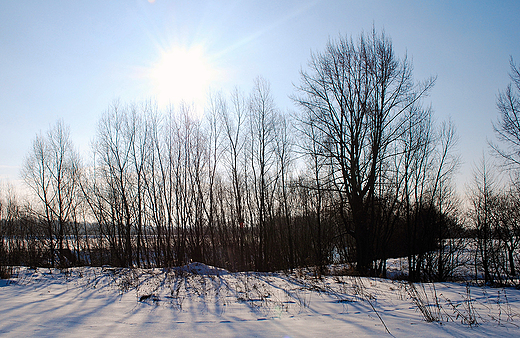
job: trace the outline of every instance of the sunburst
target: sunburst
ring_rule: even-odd
[[[205,100],[206,94],[211,83],[215,78],[216,72],[209,61],[202,47],[193,47],[189,48],[181,47],[176,47],[162,52],[158,62],[153,65],[149,71],[149,75],[153,89],[153,93],[159,105],[178,104],[182,102],[198,106],[202,106]]]

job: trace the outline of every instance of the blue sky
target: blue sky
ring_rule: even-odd
[[[390,36],[398,55],[413,58],[415,79],[422,80],[432,75],[437,76],[436,85],[425,102],[432,105],[437,121],[451,117],[459,132],[459,149],[464,163],[459,178],[460,188],[471,174],[473,164],[488,150],[487,139],[493,139],[492,121],[497,119],[496,94],[509,84],[509,59],[511,55],[520,65],[520,1],[211,1],[166,1],[127,0],[123,1],[0,1],[0,181],[19,181],[19,170],[36,134],[45,131],[60,118],[70,126],[72,139],[79,150],[87,156],[90,140],[95,136],[96,124],[101,114],[117,99],[125,103],[144,101],[157,95],[148,73],[160,61],[163,52],[172,48],[199,48],[216,75],[212,78],[211,89],[228,91],[237,86],[247,92],[258,75],[269,80],[278,108],[285,110],[296,109],[288,96],[294,93],[294,84],[299,84],[299,70],[306,67],[311,51],[322,51],[329,38],[345,35],[355,36],[374,27]]]

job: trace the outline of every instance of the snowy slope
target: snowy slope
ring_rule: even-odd
[[[453,283],[414,285],[396,281],[342,276],[331,276],[318,280],[300,271],[293,274],[232,273],[198,263],[194,263],[184,267],[168,270],[158,269],[74,268],[67,271],[19,268],[17,273],[10,281],[0,280],[0,336],[4,337],[164,337],[242,337],[247,336],[268,337],[379,336],[412,337],[520,336],[520,290],[483,288]],[[422,313],[429,315],[434,322],[426,322]]]

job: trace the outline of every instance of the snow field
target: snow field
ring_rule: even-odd
[[[455,283],[417,284],[381,279],[346,276],[326,276],[318,280],[304,270],[291,273],[234,273],[197,263],[193,263],[184,267],[171,269],[133,269],[84,267],[65,270],[40,268],[36,270],[20,267],[10,280],[0,280],[0,336],[13,337],[204,337],[268,337],[379,336],[412,337],[520,336],[520,291],[512,288],[484,288]]]

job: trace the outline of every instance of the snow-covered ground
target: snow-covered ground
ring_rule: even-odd
[[[184,267],[169,270],[159,269],[72,268],[67,271],[19,268],[11,280],[0,280],[0,337],[105,337],[109,336],[162,337],[242,337],[247,336],[270,337],[351,337],[374,336],[417,337],[520,336],[520,291],[512,288],[494,288],[468,287],[464,284],[450,283],[422,284],[410,285],[404,282],[378,279],[343,276],[330,276],[317,279],[300,270],[290,274],[232,273],[198,263],[194,263]],[[434,321],[426,322],[425,317]]]

